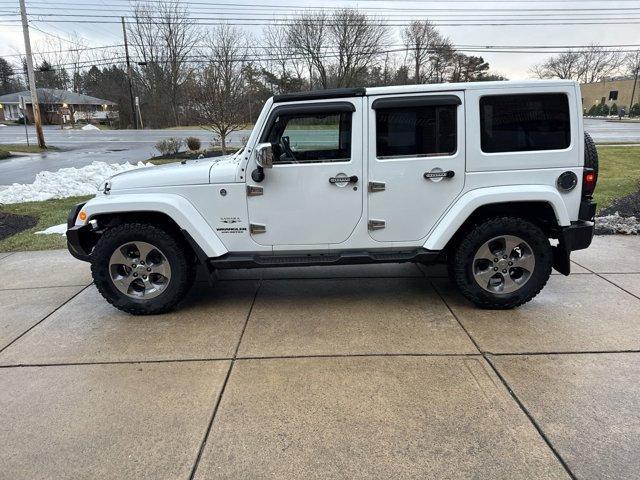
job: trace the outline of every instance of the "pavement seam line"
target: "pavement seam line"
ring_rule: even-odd
[[[6,253],[8,254],[1,258],[0,257],[0,261],[4,260],[4,259],[8,258],[12,255],[16,253],[17,252],[4,252],[2,253]]]
[[[210,362],[227,361],[235,360],[240,361],[263,360],[291,360],[312,358],[317,359],[331,358],[394,357],[477,357],[482,355],[479,353],[363,353],[359,354],[323,354],[301,355],[259,356],[216,357],[204,358],[168,359],[146,360],[124,360],[102,361],[76,362],[40,363],[0,364],[0,369],[40,367],[88,366],[91,365],[130,365],[164,363]],[[628,353],[626,352],[607,352],[610,353]]]
[[[595,275],[609,283],[615,287],[636,298],[640,300],[640,296],[636,295],[603,276],[604,275],[611,275],[630,274],[634,274],[634,272],[612,273],[603,273],[601,274],[590,269],[574,261],[576,264],[589,271],[590,273]]]
[[[77,293],[76,293],[41,319],[26,330],[4,347],[0,349],[0,354],[23,337],[24,336],[51,316],[74,299],[92,285],[92,283],[80,289]]]
[[[483,356],[501,382],[507,390],[510,395],[527,417],[538,433],[561,464],[571,479],[576,480],[578,478],[574,475],[569,466],[556,449],[548,438],[544,431],[514,391],[490,359],[490,356],[484,355]]]
[[[87,284],[63,285],[35,286],[37,287],[26,287],[4,288],[0,288],[0,292],[5,291],[33,290],[43,289],[66,288],[83,287],[83,288],[87,287],[91,285],[91,283]]]
[[[573,473],[566,462],[550,441],[542,428],[533,417],[523,403],[509,385],[492,362],[488,354],[482,350],[477,342],[464,326],[459,318],[454,312],[440,291],[436,287],[434,283],[429,279],[430,284],[463,330],[481,354],[484,359],[494,372],[515,402],[528,419],[537,432],[572,480],[577,480]]]
[[[251,315],[260,289],[262,284],[262,279],[259,279],[258,283],[241,332],[232,358],[219,394],[214,405],[213,411],[203,438],[201,443],[188,480],[193,480],[195,476],[203,453],[211,432],[217,413],[219,407],[234,366],[236,357],[245,331]]]

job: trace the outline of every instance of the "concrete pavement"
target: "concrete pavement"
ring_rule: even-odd
[[[264,478],[634,478],[639,470],[640,412],[640,237],[597,237],[589,250],[574,253],[573,276],[554,275],[541,295],[520,309],[503,312],[477,310],[452,290],[441,268],[391,265],[226,271],[213,287],[200,281],[182,306],[172,314],[134,318],[109,307],[92,285],[87,264],[73,260],[65,251],[0,253],[0,475],[10,479],[53,478],[147,478],[151,479]],[[46,265],[44,275],[33,265]]]

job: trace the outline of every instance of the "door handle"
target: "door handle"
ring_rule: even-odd
[[[451,170],[447,171],[426,172],[422,175],[425,179],[444,178],[452,178],[455,176],[455,172]]]
[[[333,184],[344,183],[357,183],[359,179],[357,176],[353,175],[351,176],[342,176],[330,177],[329,179],[329,183]]]

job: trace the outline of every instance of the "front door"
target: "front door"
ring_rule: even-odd
[[[330,244],[341,243],[350,236],[363,213],[362,172],[362,122],[363,98],[359,98],[274,105],[260,138],[260,142],[270,142],[273,149],[273,168],[264,170],[265,177],[262,182],[247,181],[249,186],[261,187],[261,194],[247,197],[250,222],[252,226],[252,238],[261,245],[284,246],[296,246],[307,245],[314,248],[325,248]]]
[[[424,239],[464,187],[465,171],[464,92],[437,93],[430,94],[368,97],[369,135],[368,150],[369,174],[368,215],[370,237],[381,242],[408,242]]]

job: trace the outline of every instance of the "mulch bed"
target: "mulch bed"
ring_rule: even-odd
[[[616,200],[609,206],[600,211],[600,216],[613,215],[617,212],[621,217],[628,217],[635,216],[636,218],[640,218],[640,190]]]
[[[636,235],[640,235],[640,190],[617,199],[609,206],[601,210],[598,217],[596,218],[595,233],[599,235],[619,234]]]
[[[33,227],[37,224],[37,219],[34,217],[23,215],[18,215],[0,212],[0,241],[15,234]]]

